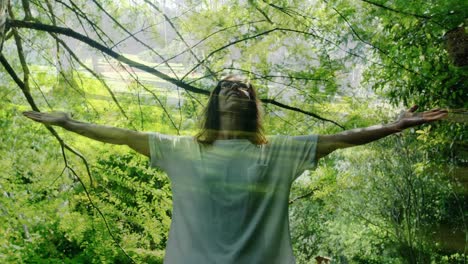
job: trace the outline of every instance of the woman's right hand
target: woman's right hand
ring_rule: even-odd
[[[28,111],[24,111],[23,115],[37,122],[44,123],[42,124],[51,125],[62,126],[66,124],[66,122],[72,120],[72,119],[69,113],[61,112],[46,112]]]

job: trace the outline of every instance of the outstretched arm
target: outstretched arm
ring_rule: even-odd
[[[148,134],[141,132],[109,126],[88,123],[82,122],[72,119],[68,113],[60,112],[55,112],[45,113],[32,111],[22,112],[27,117],[35,121],[48,125],[53,125],[62,127],[67,130],[74,132],[89,138],[106,143],[121,145],[126,145],[138,152],[144,155],[149,156]]]
[[[325,156],[337,149],[351,147],[368,143],[401,131],[407,128],[438,120],[444,118],[447,114],[447,110],[436,109],[428,111],[416,113],[417,106],[414,106],[406,112],[396,121],[390,124],[371,126],[372,127],[354,129],[331,135],[321,135],[318,137],[317,154],[317,159]]]

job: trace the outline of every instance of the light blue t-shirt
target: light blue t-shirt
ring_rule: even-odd
[[[211,146],[201,145],[192,137],[171,136],[151,132],[149,139],[151,158],[151,166],[157,166],[165,170],[170,179],[173,195],[173,215],[166,250],[164,264],[209,264],[213,263],[226,264],[295,264],[290,238],[288,212],[288,200],[292,182],[307,169],[313,169],[316,164],[316,154],[317,136],[268,136],[268,144],[257,146],[244,139],[218,140]]]

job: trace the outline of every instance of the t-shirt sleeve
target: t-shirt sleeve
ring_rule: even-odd
[[[167,161],[173,153],[175,147],[175,143],[178,138],[177,136],[167,135],[153,132],[149,134],[150,159],[150,167],[159,167],[165,170],[165,165]]]
[[[309,135],[305,136],[296,136],[291,139],[296,143],[292,144],[297,148],[297,158],[298,160],[297,169],[301,174],[306,170],[310,170],[315,169],[317,161],[316,158],[316,152],[318,137],[317,135]]]
[[[316,149],[318,137],[317,135],[306,135],[302,136],[286,136],[282,138],[281,151],[281,160],[288,163],[287,166],[289,171],[291,179],[289,180],[293,181],[299,177],[305,170],[313,170],[316,166]]]

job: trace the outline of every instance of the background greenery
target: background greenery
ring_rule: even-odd
[[[2,36],[2,66],[0,73],[0,262],[8,263],[162,263],[171,215],[171,189],[164,171],[148,168],[148,160],[124,147],[97,143],[59,129],[55,132],[22,117],[21,112],[36,107],[42,111],[59,110],[73,113],[78,120],[148,131],[192,135],[196,132],[200,114],[207,97],[202,91],[186,91],[187,84],[208,92],[220,77],[227,74],[239,74],[250,78],[264,101],[264,121],[267,134],[286,134],[333,133],[352,128],[393,121],[401,110],[417,103],[422,110],[440,106],[451,111],[445,121],[408,130],[375,143],[336,152],[321,161],[317,169],[304,175],[294,184],[291,196],[290,217],[293,246],[298,263],[313,263],[315,255],[330,256],[334,263],[467,263],[467,155],[466,126],[467,90],[467,3],[461,0],[431,1],[339,1],[214,1],[50,1],[22,0],[8,3],[6,16],[8,20]],[[121,55],[117,60],[103,50],[49,29],[44,31],[37,26],[43,24],[73,29]],[[160,75],[133,67],[136,63],[144,64],[171,78],[163,80]],[[13,22],[26,21],[37,25],[27,28]],[[269,100],[295,107],[292,111]],[[134,61],[129,66],[120,59],[124,57]]]

